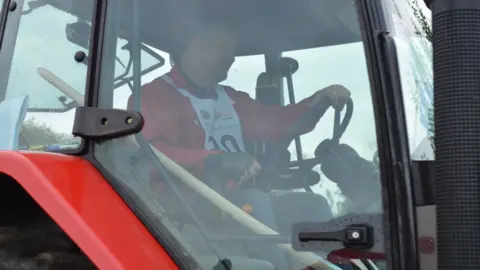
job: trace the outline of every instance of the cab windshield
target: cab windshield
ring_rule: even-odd
[[[139,110],[145,122],[141,134],[97,144],[95,150],[97,159],[119,181],[118,186],[134,195],[131,200],[146,210],[146,216],[163,234],[162,239],[174,254],[188,254],[184,261],[197,264],[204,269],[231,264],[237,269],[304,269],[308,266],[329,269],[355,269],[377,263],[380,268],[384,259],[381,190],[377,165],[374,161],[377,144],[372,100],[363,44],[355,7],[350,1],[284,1],[196,1],[195,6],[191,2],[149,1],[109,1],[102,65],[100,107]],[[329,231],[339,229],[346,219],[356,223],[366,219],[375,226],[377,239],[373,248],[361,255],[353,248],[345,254],[342,242],[325,242],[317,246],[304,242],[292,248],[298,236],[295,228]],[[121,36],[132,42],[133,84],[112,91],[114,59],[121,51],[115,43]],[[143,46],[147,46],[167,60],[163,66],[142,77],[138,74],[147,64],[137,51]]]

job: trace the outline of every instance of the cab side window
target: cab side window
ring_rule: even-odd
[[[376,131],[369,82],[367,72],[367,66],[364,54],[363,43],[359,42],[343,45],[286,52],[282,55],[296,59],[299,64],[299,69],[292,77],[295,94],[295,101],[298,102],[312,95],[316,91],[334,84],[341,84],[350,90],[352,99],[354,103],[354,111],[351,121],[342,137],[340,143],[349,145],[355,149],[361,157],[373,163],[377,152]],[[319,143],[333,137],[334,109],[329,109],[317,124],[313,131],[299,137],[302,149],[301,154],[302,159],[310,159],[315,157],[314,151]],[[321,182],[312,188],[313,191],[324,195],[332,206],[335,214],[342,215],[348,206],[348,200],[334,181],[323,174],[320,166],[316,166],[315,170],[321,175]],[[299,160],[295,142],[291,142],[289,149],[292,154],[292,160]],[[284,99],[286,104],[291,104],[286,83],[285,86]],[[344,109],[341,116],[346,114]]]
[[[89,36],[82,37],[83,44],[76,44],[70,39],[73,34],[77,34],[70,27],[80,21],[77,17],[57,7],[62,6],[66,9],[78,7],[85,10],[87,14],[92,14],[92,1],[82,1],[82,5],[78,5],[74,2],[63,0],[55,1],[59,5],[55,7],[48,4],[38,4],[39,1],[27,0],[22,3],[17,1],[17,7],[15,11],[10,13],[7,20],[6,33],[10,35],[5,37],[2,46],[2,61],[0,65],[3,70],[9,70],[7,89],[0,89],[0,93],[5,91],[5,99],[27,96],[29,101],[29,108],[21,134],[20,143],[20,148],[35,150],[47,150],[51,147],[56,148],[79,148],[80,139],[71,135],[74,119],[74,108],[79,104],[63,93],[49,82],[48,79],[61,80],[77,92],[78,97],[83,98],[85,92],[88,56]],[[90,32],[90,25],[85,22],[86,30]],[[11,58],[11,67],[9,62],[6,58]],[[18,33],[14,30],[18,27]],[[5,46],[8,42],[11,46]],[[16,25],[15,20],[20,22]]]
[[[399,1],[392,2],[397,6],[396,10],[398,14],[392,14],[393,24],[395,28],[394,37],[397,49],[401,84],[406,119],[410,153],[412,160],[435,160],[434,148],[433,90],[433,52],[431,42],[432,35],[431,28],[431,12],[422,1],[413,0],[408,7],[405,2]]]
[[[431,22],[431,12],[422,1],[412,0],[409,6],[403,1],[393,1],[397,12],[393,14],[394,38],[398,56],[399,72],[400,76],[410,152],[412,163],[413,181],[416,207],[435,205],[434,191],[435,185],[435,152],[434,137],[435,137],[433,112],[433,58]],[[431,233],[428,228],[427,232]]]

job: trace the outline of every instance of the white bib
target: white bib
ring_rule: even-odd
[[[177,87],[169,76],[165,75],[161,78],[171,85],[181,94],[189,99],[197,115],[198,120],[205,133],[205,149],[210,150],[221,150],[227,152],[245,152],[244,142],[240,120],[233,106],[234,103],[221,85],[216,87],[217,99],[201,99],[191,94],[185,89]]]

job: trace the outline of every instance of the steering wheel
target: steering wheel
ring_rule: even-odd
[[[299,179],[308,179],[305,184],[309,186],[316,184],[320,181],[320,177],[315,172],[311,170],[315,165],[320,164],[320,160],[316,158],[304,168],[298,169],[289,169],[285,167],[286,165],[282,154],[287,150],[291,142],[303,127],[322,117],[329,108],[330,104],[328,100],[324,100],[308,110],[289,131],[286,139],[278,143],[276,149],[266,164],[262,164],[263,169],[258,177],[259,181],[250,180],[242,183],[241,188],[252,187],[268,191],[274,189],[289,189],[298,188]],[[349,99],[346,105],[346,111],[343,120],[341,120],[341,110],[335,110],[333,136],[330,141],[337,144],[347,128],[353,115],[353,101]]]
[[[340,138],[342,137],[347,128],[350,123],[351,119],[353,115],[354,105],[353,101],[351,98],[347,101],[346,106],[346,111],[343,120],[339,120],[341,119],[341,111],[339,110],[335,110],[334,123],[332,141],[336,142],[334,143],[339,143]]]
[[[340,112],[336,111],[335,116],[334,132],[332,138],[322,141],[315,150],[315,159],[321,166],[321,170],[326,177],[337,184],[344,194],[359,208],[366,212],[369,207],[378,208],[378,206],[374,206],[382,199],[376,196],[382,193],[380,185],[375,181],[379,179],[378,170],[373,162],[366,160],[357,153],[355,149],[348,145],[340,143],[340,139],[347,127],[353,112],[353,102],[348,102],[344,120],[340,123]]]

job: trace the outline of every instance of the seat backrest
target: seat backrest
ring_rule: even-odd
[[[256,93],[256,99],[262,103],[266,105],[275,105],[274,99],[270,98],[272,95],[276,95],[279,89],[278,80],[273,78],[266,72],[261,72],[257,78]],[[276,145],[268,142],[262,142],[258,141],[256,142],[248,142],[246,145],[247,151],[256,157],[269,159],[269,153],[274,153]],[[287,151],[285,154],[285,158],[286,162],[290,162],[290,153]]]
[[[24,120],[28,109],[28,96],[22,96],[24,97],[19,97],[2,101],[0,104],[0,150],[18,150],[19,146],[19,139],[22,126]]]
[[[257,79],[256,88],[255,98],[263,103],[267,105],[271,105],[278,104],[278,101],[276,97],[278,94],[279,85],[278,84],[278,80],[269,75],[267,72],[263,72],[258,75]]]

